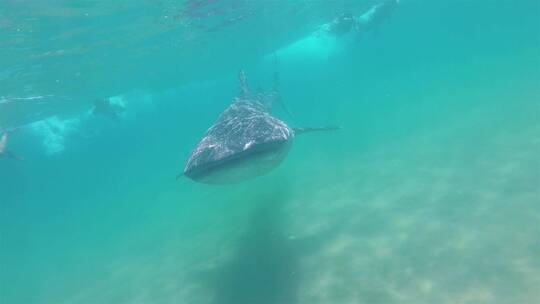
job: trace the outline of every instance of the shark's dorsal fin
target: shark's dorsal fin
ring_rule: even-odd
[[[274,70],[273,89],[274,91],[278,91],[279,87],[279,80],[278,63],[277,55],[274,51],[273,55],[274,61]]]
[[[280,82],[280,76],[278,66],[278,60],[277,55],[274,51],[273,55],[274,61],[274,65],[273,86],[273,90],[275,94],[276,92],[277,97],[275,101],[280,104],[281,107],[287,115],[291,118],[293,118],[292,112],[290,110],[287,105],[282,98],[279,90]]]
[[[248,95],[249,93],[249,88],[247,84],[247,79],[245,73],[243,69],[241,69],[238,76],[240,93],[243,95]]]

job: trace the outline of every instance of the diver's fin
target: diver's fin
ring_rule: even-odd
[[[292,128],[296,135],[297,134],[302,134],[311,132],[322,131],[332,131],[341,129],[341,127],[337,126],[327,126],[325,127],[308,127],[296,128]]]

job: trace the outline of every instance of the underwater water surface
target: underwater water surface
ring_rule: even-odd
[[[326,35],[324,26],[350,13],[360,25],[374,7],[390,0],[296,1],[196,0],[74,1],[5,0],[0,2],[0,133],[10,131],[6,147],[23,161],[0,156],[0,304],[188,303],[192,304],[505,303],[536,303],[540,302],[540,37],[540,3],[536,0],[399,0],[382,21],[346,34]],[[340,131],[298,134],[285,160],[268,174],[236,184],[215,186],[195,182],[186,177],[175,179],[204,133],[239,94],[238,71],[244,68],[251,91],[277,89],[290,114],[278,105],[272,113],[292,127],[340,126]],[[100,114],[98,100],[105,99],[112,107]]]

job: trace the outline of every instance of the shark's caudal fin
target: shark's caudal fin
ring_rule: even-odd
[[[341,129],[341,127],[337,126],[328,126],[324,127],[307,127],[297,128],[293,128],[293,130],[295,133],[296,134],[302,134],[311,132],[322,131],[332,131]]]

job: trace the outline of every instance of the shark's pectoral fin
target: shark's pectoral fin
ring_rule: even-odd
[[[302,134],[311,132],[322,131],[332,131],[341,129],[341,127],[337,126],[326,126],[324,127],[308,127],[296,128],[292,128],[296,135],[297,134]]]

